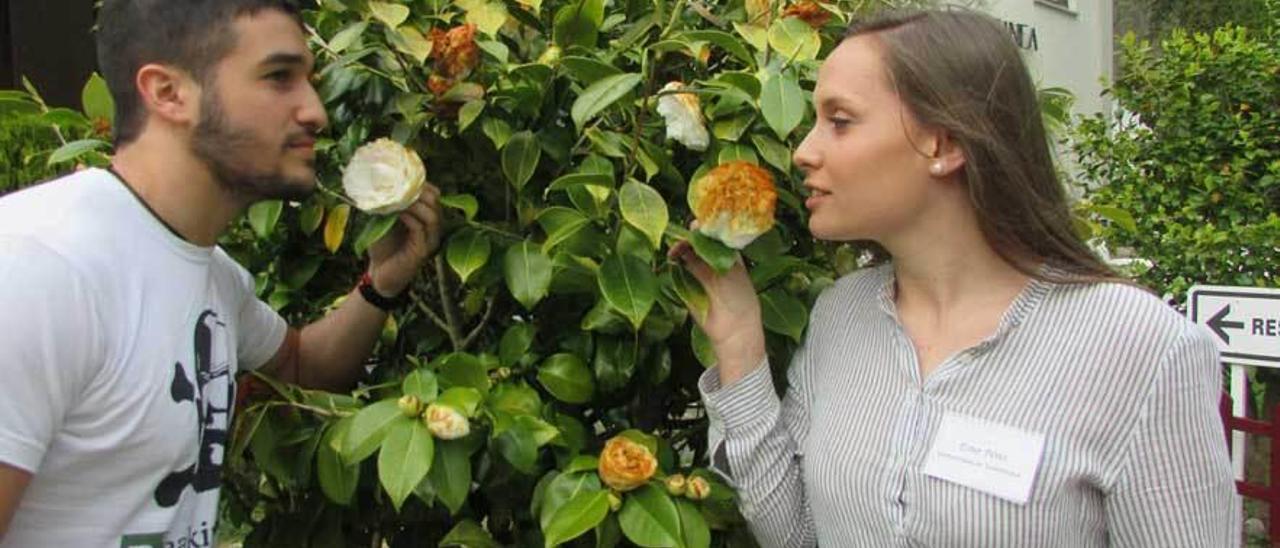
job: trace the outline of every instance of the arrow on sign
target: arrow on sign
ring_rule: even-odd
[[[1230,336],[1224,331],[1228,328],[1237,329],[1243,329],[1245,326],[1244,322],[1226,320],[1226,317],[1230,312],[1232,306],[1228,305],[1213,315],[1207,322],[1208,327],[1226,343],[1230,345]]]

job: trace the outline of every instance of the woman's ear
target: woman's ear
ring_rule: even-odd
[[[948,177],[963,168],[967,160],[963,150],[946,130],[935,130],[933,137],[933,152],[927,160],[929,174],[936,178]]]
[[[141,100],[148,114],[173,125],[188,125],[196,123],[199,116],[199,87],[191,77],[185,72],[169,66],[158,64],[147,64],[140,68],[136,75],[135,84]]]

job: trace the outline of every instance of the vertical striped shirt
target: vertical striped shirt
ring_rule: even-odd
[[[1221,390],[1220,366],[1212,336],[1143,290],[1122,284],[1058,284],[1033,280],[1014,300],[991,337],[946,359],[922,381],[914,349],[895,312],[891,265],[847,275],[823,294],[814,308],[808,335],[787,373],[791,386],[779,401],[766,364],[732,385],[721,388],[714,368],[703,375],[700,386],[713,422],[713,466],[737,487],[743,513],[763,546],[859,547],[864,546],[1239,546],[1240,500],[1236,494],[1217,403]],[[945,414],[960,414],[1046,436],[1029,500],[1023,505],[928,475],[921,470]]]

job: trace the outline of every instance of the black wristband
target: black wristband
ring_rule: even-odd
[[[403,304],[404,300],[403,294],[395,297],[387,297],[380,294],[373,286],[371,276],[366,272],[361,278],[357,286],[359,292],[363,299],[370,304],[386,312],[390,313],[397,309]]]

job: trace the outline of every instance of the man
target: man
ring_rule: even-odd
[[[400,218],[402,227],[371,248],[368,274],[340,308],[298,332],[255,296],[252,277],[214,244],[219,235],[253,201],[302,198],[314,189],[314,136],[328,121],[309,79],[313,65],[297,10],[285,0],[106,0],[100,10],[98,46],[100,65],[117,105],[116,150],[111,170],[89,169],[0,199],[0,481],[0,546],[211,546],[217,511],[219,472],[225,456],[236,370],[256,368],[306,386],[341,389],[357,380],[395,296],[403,292],[439,243],[438,190],[430,186]]]

